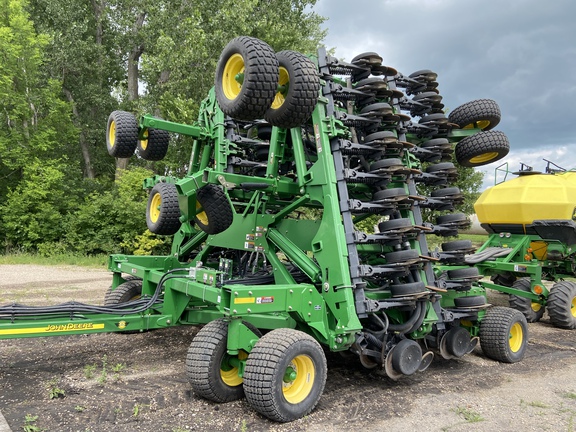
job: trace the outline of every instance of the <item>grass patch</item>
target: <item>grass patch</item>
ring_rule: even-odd
[[[86,256],[67,254],[63,254],[47,257],[36,254],[22,253],[15,253],[17,254],[0,255],[0,264],[22,265],[23,264],[46,265],[69,265],[93,268],[105,269],[107,267],[108,255]]]
[[[455,409],[455,413],[462,416],[467,422],[472,423],[484,421],[484,419],[479,413],[464,407],[458,407]]]

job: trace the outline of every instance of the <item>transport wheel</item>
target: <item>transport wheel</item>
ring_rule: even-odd
[[[244,389],[247,401],[256,411],[273,420],[281,422],[293,421],[306,415],[311,412],[318,402],[323,392],[327,374],[327,367],[324,353],[318,342],[310,336],[298,330],[282,328],[274,330],[266,334],[257,343],[247,359],[244,377]]]
[[[276,54],[279,64],[279,71],[278,90],[270,107],[265,114],[265,119],[272,125],[284,128],[291,128],[299,126],[307,122],[315,108],[319,95],[320,79],[315,65],[309,58],[302,54],[294,51],[282,51]]]
[[[509,295],[509,306],[514,309],[520,311],[525,317],[528,322],[538,322],[542,317],[545,310],[544,306],[525,297],[513,295]],[[512,287],[526,292],[531,294],[531,285],[530,278],[522,278],[515,281],[512,285]]]
[[[144,133],[146,140],[139,140],[137,145],[138,153],[143,159],[151,161],[158,161],[163,159],[166,155],[168,149],[170,137],[167,131],[149,128]]]
[[[489,309],[480,324],[480,339],[481,347],[486,356],[495,360],[508,363],[514,363],[523,359],[527,347],[528,335],[528,329],[526,320],[523,314],[516,310],[505,307],[494,307]]]
[[[279,70],[278,60],[275,53],[269,45],[257,38],[242,36],[231,40],[223,51],[218,62],[215,77],[215,91],[217,102],[224,113],[234,118],[244,120],[251,120],[262,118],[274,100],[278,84]]]
[[[154,234],[163,235],[171,235],[176,233],[179,229],[181,225],[180,219],[180,211],[178,201],[178,193],[175,185],[171,183],[157,183],[150,192],[146,212],[146,220],[148,229]]]
[[[550,319],[553,325],[560,328],[571,329],[576,329],[576,285],[574,282],[562,281],[553,285],[548,298],[547,306]]]
[[[249,355],[241,349],[238,356],[230,356],[227,352],[228,324],[224,319],[218,319],[208,323],[197,333],[189,347],[186,362],[186,367],[188,379],[195,393],[200,396],[209,400],[222,403],[239,399],[244,396],[243,379],[238,373],[238,367],[233,365],[235,358],[245,360]],[[244,322],[259,337],[261,332]]]
[[[128,302],[132,300],[136,300],[140,298],[142,293],[142,280],[138,278],[131,279],[133,278],[128,275],[126,282],[119,285],[113,290],[110,288],[106,295],[104,305],[106,306],[110,306]]]
[[[463,166],[468,167],[475,167],[485,165],[500,160],[508,154],[510,147],[508,139],[504,133],[499,131],[483,131],[467,137],[461,140],[455,147],[455,156],[458,163]]]
[[[479,128],[486,131],[493,129],[501,120],[501,112],[499,106],[494,100],[488,99],[480,99],[468,102],[458,107],[451,112],[448,117],[450,123],[454,123],[463,129]]]
[[[107,148],[109,154],[114,157],[121,158],[127,158],[133,155],[136,149],[138,140],[138,124],[134,115],[128,112],[122,111],[113,111],[108,118],[106,138]]]
[[[229,228],[233,220],[233,211],[229,201],[224,192],[219,186],[213,184],[209,184],[197,190],[196,197],[196,208],[198,212],[194,219],[200,229],[208,234],[217,234],[222,232]]]
[[[141,278],[131,275],[125,275],[127,276],[123,276],[124,282],[124,283],[135,280],[140,281],[140,287],[137,299],[141,293],[141,284],[142,286]],[[105,305],[109,305],[108,300],[109,297],[113,291],[111,286],[110,286],[107,291],[105,295],[104,302]],[[129,298],[129,300],[134,299],[136,298]],[[112,304],[116,304],[118,303],[114,303]]]

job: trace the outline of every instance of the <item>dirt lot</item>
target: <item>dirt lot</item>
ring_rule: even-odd
[[[104,334],[0,341],[0,409],[13,431],[21,430],[68,431],[255,431],[338,431],[342,430],[449,431],[573,431],[576,427],[576,332],[552,328],[546,315],[540,323],[530,324],[530,340],[526,360],[516,364],[501,364],[485,358],[479,348],[461,360],[445,361],[437,356],[428,371],[394,382],[378,371],[366,372],[359,364],[346,362],[338,355],[328,355],[329,372],[325,392],[317,408],[309,416],[289,424],[276,424],[253,412],[244,400],[226,404],[216,404],[197,398],[191,391],[186,378],[184,364],[187,348],[198,328],[175,328],[134,335]],[[70,267],[50,267],[1,265],[0,270],[0,304],[15,301],[29,304],[56,303],[68,300],[101,303],[110,280],[108,272]],[[491,292],[489,299],[492,304],[506,304],[506,296]]]

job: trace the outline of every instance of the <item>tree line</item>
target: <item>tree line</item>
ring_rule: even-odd
[[[182,175],[191,150],[191,141],[185,137],[173,137],[167,157],[161,162],[147,162],[136,158],[115,160],[107,154],[105,140],[107,117],[114,110],[148,113],[183,123],[192,123],[196,118],[200,103],[213,83],[215,66],[222,48],[236,35],[250,35],[265,40],[276,50],[291,49],[313,53],[324,38],[323,18],[311,10],[314,0],[0,0],[0,242],[3,252],[26,251],[48,255],[69,252],[88,254],[120,252],[131,253],[148,253],[165,245],[166,240],[147,233],[145,221],[146,192],[141,189],[141,181],[153,173]]]
[[[143,179],[153,174],[183,176],[192,146],[191,139],[181,136],[173,137],[166,159],[155,163],[137,158],[115,160],[107,154],[105,137],[108,114],[117,109],[141,114],[148,113],[182,123],[194,123],[202,100],[213,83],[216,64],[223,47],[237,35],[250,35],[266,41],[276,50],[290,49],[314,53],[326,35],[321,25],[326,19],[312,11],[315,0],[0,0],[0,253],[35,252],[45,255],[64,253],[97,254],[166,252],[170,240],[150,234],[145,223],[146,192],[141,187]],[[458,185],[471,197],[467,200],[467,213],[481,182],[481,175],[468,168]]]

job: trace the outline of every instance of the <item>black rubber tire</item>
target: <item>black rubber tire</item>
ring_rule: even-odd
[[[378,228],[380,233],[384,233],[388,231],[401,229],[404,228],[408,228],[413,226],[412,221],[408,218],[400,218],[398,219],[393,219],[379,223]]]
[[[276,55],[270,46],[257,38],[242,36],[231,40],[224,49],[217,64],[215,79],[215,93],[218,104],[223,112],[230,117],[243,120],[253,120],[262,118],[274,100],[278,83],[279,69]],[[234,83],[234,75],[238,73],[243,73],[243,81],[241,85]],[[240,88],[234,88],[235,84]]]
[[[542,317],[545,311],[545,307],[525,297],[522,297],[510,294],[509,297],[509,306],[513,309],[520,311],[525,316],[526,320],[530,323],[539,321]],[[531,292],[531,285],[530,278],[520,278],[513,283],[512,287],[527,292]]]
[[[561,281],[554,284],[548,297],[547,308],[551,323],[557,327],[567,329],[576,329],[576,282]]]
[[[486,131],[493,129],[494,127],[498,125],[501,119],[501,112],[499,106],[494,100],[488,99],[479,99],[471,101],[459,106],[450,113],[448,117],[450,123],[453,123],[464,129],[476,127]]]
[[[385,254],[385,258],[387,263],[389,264],[402,263],[407,261],[411,261],[419,258],[419,252],[415,249],[406,249],[408,250],[403,250],[392,252]]]
[[[408,296],[414,294],[419,294],[427,291],[426,287],[424,282],[412,282],[410,283],[398,284],[394,284],[390,286],[390,290],[392,297],[397,297]]]
[[[449,188],[445,188],[432,191],[430,196],[433,197],[444,197],[461,194],[461,190],[457,187],[447,187]]]
[[[311,412],[317,404],[323,392],[327,375],[327,368],[325,355],[319,343],[312,337],[298,330],[283,328],[274,330],[266,334],[256,343],[247,360],[244,375],[244,388],[246,399],[252,408],[270,419],[280,422],[288,422],[301,418]],[[299,382],[304,376],[296,377],[297,382],[292,386],[287,387],[284,380],[288,367],[299,368],[311,368],[306,375],[308,379],[313,375],[313,382]],[[292,389],[298,394],[289,394]],[[295,385],[301,384],[300,391]]]
[[[434,164],[427,167],[426,170],[427,173],[432,173],[440,171],[452,170],[456,169],[455,165],[451,162],[442,162],[440,163]]]
[[[408,197],[409,194],[402,188],[391,188],[389,189],[384,189],[380,191],[375,192],[373,195],[372,201],[380,201],[386,199],[391,199],[401,197]]]
[[[265,114],[265,119],[274,126],[285,128],[291,128],[299,126],[307,122],[315,108],[319,97],[320,79],[315,64],[306,56],[298,52],[286,50],[276,54],[279,64],[279,85],[286,85],[288,90],[284,93],[277,92],[274,101]]]
[[[479,272],[477,268],[475,267],[468,267],[470,268],[465,268],[452,270],[448,270],[447,273],[448,279],[452,280],[457,279],[468,278],[473,277],[477,277],[479,276]]]
[[[130,281],[139,280],[141,281],[141,278],[131,275],[127,275],[122,277],[124,281],[123,283]],[[108,306],[108,299],[112,292],[113,292],[112,287],[113,286],[110,286],[105,294],[104,300],[104,304]],[[141,287],[140,289],[140,294],[141,292]]]
[[[168,131],[149,128],[147,130],[147,140],[139,140],[137,145],[138,153],[143,159],[150,161],[157,161],[161,160],[166,156],[169,146],[170,136]]]
[[[482,166],[499,160],[506,156],[509,152],[510,148],[509,140],[503,132],[497,131],[483,131],[467,137],[461,140],[455,147],[455,156],[457,161],[461,166],[470,167]]]
[[[233,221],[233,211],[230,203],[222,188],[214,184],[208,184],[196,191],[197,208],[202,208],[202,212],[195,216],[194,220],[200,229],[208,234],[218,234],[229,228]]]
[[[460,297],[454,298],[455,307],[460,308],[466,308],[482,306],[486,304],[486,298],[480,295],[478,296],[472,296]]]
[[[385,158],[387,159],[382,159],[375,162],[370,165],[370,171],[375,171],[379,169],[386,168],[393,166],[403,166],[402,160],[401,160],[397,158]]]
[[[116,305],[140,298],[142,293],[142,280],[138,278],[139,279],[131,279],[119,285],[113,290],[110,289],[110,292],[106,294],[104,305],[107,306],[111,306]]]
[[[390,131],[377,131],[379,132],[372,133],[368,135],[364,138],[364,143],[368,143],[374,141],[387,141],[385,142],[394,141],[398,141],[398,139],[394,132]]]
[[[146,220],[148,229],[153,233],[159,235],[171,235],[177,233],[181,225],[180,216],[180,210],[178,202],[178,193],[175,185],[171,183],[157,183],[150,192],[146,211]]]
[[[501,362],[510,363],[521,361],[524,357],[528,341],[528,328],[526,320],[523,314],[516,310],[505,307],[493,307],[487,311],[480,324],[480,343],[484,354],[488,357]]]
[[[424,148],[442,146],[450,146],[450,142],[445,138],[435,138],[424,142],[420,144],[420,147]]]
[[[130,158],[134,153],[138,143],[138,124],[135,116],[131,113],[123,111],[113,111],[109,116],[107,126],[106,141],[108,153],[112,156],[118,158]]]
[[[466,215],[462,213],[453,213],[455,214],[451,214],[441,215],[436,218],[436,222],[438,225],[447,224],[445,223],[459,222],[466,221],[467,219]]]
[[[209,400],[221,403],[241,399],[244,395],[241,377],[235,375],[237,369],[233,368],[228,371],[232,374],[225,378],[223,376],[222,362],[226,359],[227,354],[228,324],[224,319],[220,318],[205,325],[195,336],[189,347],[186,360],[186,369],[188,378],[193,390],[197,395]]]
[[[469,240],[456,240],[454,241],[442,243],[441,247],[442,251],[448,252],[450,251],[454,251],[471,249],[473,246],[471,241]]]

